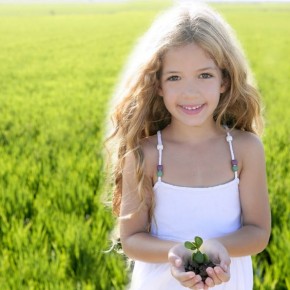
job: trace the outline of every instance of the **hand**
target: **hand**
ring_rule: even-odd
[[[192,289],[208,289],[207,285],[206,285],[202,282],[201,277],[200,275],[196,275],[193,271],[185,272],[184,266],[191,258],[192,253],[181,244],[178,244],[170,249],[168,254],[168,258],[169,262],[171,265],[171,272],[174,278],[178,280],[183,286]]]
[[[209,257],[212,262],[217,265],[213,268],[208,268],[207,271],[208,277],[205,282],[207,286],[213,287],[213,286],[221,284],[221,283],[229,281],[230,277],[230,258],[228,253],[226,249],[219,241],[215,240],[206,240],[201,247],[201,251],[205,252]]]
[[[207,289],[216,285],[229,281],[230,277],[229,264],[230,266],[230,259],[226,249],[221,243],[216,240],[209,240],[203,243],[202,249],[217,266],[213,268],[208,268],[207,272],[209,276],[203,283],[200,276],[191,271],[185,272],[184,266],[191,258],[191,251],[187,250],[183,245],[184,244],[179,244],[170,249],[168,256],[169,261],[171,265],[171,272],[174,277],[185,287],[192,289]]]

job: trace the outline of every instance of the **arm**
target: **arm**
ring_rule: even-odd
[[[176,245],[177,242],[161,240],[150,235],[147,229],[149,223],[148,210],[150,202],[150,195],[153,193],[148,191],[148,195],[146,197],[146,204],[142,209],[138,210],[141,202],[137,192],[137,182],[135,176],[135,160],[134,155],[131,153],[126,157],[123,172],[122,192],[121,209],[119,222],[120,228],[120,236],[123,249],[127,256],[135,260],[142,260],[142,261],[155,263],[168,262],[168,253],[169,249]]]
[[[240,191],[240,198],[242,210],[243,224],[241,229],[234,233],[217,239],[217,240],[223,244],[232,257],[238,256],[253,255],[259,253],[267,246],[271,229],[271,221],[266,176],[265,160],[263,147],[259,139],[251,133],[243,133],[241,137],[240,148],[239,152],[241,156],[242,164],[240,175],[240,183],[239,187]]]

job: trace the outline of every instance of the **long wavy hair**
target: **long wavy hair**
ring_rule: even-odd
[[[112,130],[109,135],[107,141],[112,145],[111,150],[116,153],[112,161],[112,175],[114,187],[113,192],[113,212],[116,216],[120,216],[120,207],[122,192],[122,173],[125,157],[129,152],[133,152],[135,159],[135,172],[138,185],[137,191],[140,199],[140,207],[146,205],[148,193],[151,193],[151,205],[148,210],[151,221],[154,202],[152,191],[152,185],[144,173],[144,157],[140,143],[142,139],[155,134],[171,123],[171,117],[165,106],[162,98],[158,96],[163,56],[171,48],[193,43],[199,45],[215,62],[222,72],[223,78],[227,85],[226,91],[221,94],[219,103],[213,117],[218,126],[226,125],[230,128],[252,132],[260,135],[263,125],[261,114],[260,97],[256,88],[245,57],[232,29],[217,12],[204,5],[191,4],[184,6],[175,6],[158,17],[151,27],[139,41],[121,77],[121,82],[117,88],[111,106],[115,108],[111,115],[112,125]]]

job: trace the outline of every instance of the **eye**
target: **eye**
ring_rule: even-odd
[[[180,77],[175,75],[174,76],[170,76],[170,77],[166,79],[169,81],[176,81],[180,80]]]
[[[199,78],[204,79],[208,79],[213,77],[213,75],[208,73],[204,73],[200,74]]]

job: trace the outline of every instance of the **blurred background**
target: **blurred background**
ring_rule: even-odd
[[[154,0],[142,1],[82,1],[0,0],[0,290],[53,289],[94,289],[98,290],[125,289],[129,274],[125,259],[115,252],[103,253],[110,247],[109,234],[115,222],[109,209],[104,206],[101,196],[104,191],[104,161],[103,142],[109,101],[125,61],[136,41],[149,26],[157,14],[177,1]],[[269,246],[264,252],[254,257],[255,289],[290,289],[289,267],[290,255],[290,181],[289,172],[290,58],[290,3],[283,1],[270,3],[259,1],[253,2],[213,1],[209,4],[217,9],[235,29],[248,57],[263,98],[266,127],[263,139],[265,145],[269,191],[272,211],[273,229]]]

